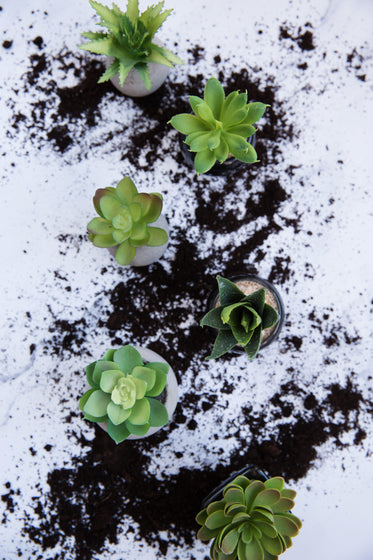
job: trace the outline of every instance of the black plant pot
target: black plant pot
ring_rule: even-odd
[[[208,175],[219,176],[224,176],[229,174],[242,166],[249,165],[244,162],[242,162],[233,157],[229,157],[225,162],[221,163],[217,161],[214,165],[209,171],[204,174]],[[182,153],[185,161],[189,166],[194,168],[194,158],[195,152],[189,151],[189,147],[184,141],[185,136],[179,133],[179,141],[181,148]],[[255,149],[256,141],[256,132],[250,137],[249,137],[248,141]]]
[[[227,279],[234,282],[247,280],[258,284],[270,292],[273,296],[277,305],[277,311],[279,315],[279,320],[273,328],[272,332],[261,342],[260,349],[264,348],[270,345],[273,341],[277,339],[283,325],[285,314],[283,301],[277,289],[268,281],[255,275],[247,274],[238,274]],[[207,311],[208,311],[214,308],[217,302],[219,295],[218,288],[211,293],[208,300]],[[236,346],[232,348],[229,352],[239,355],[246,353],[243,347],[237,344]],[[211,329],[212,332],[216,333],[216,329]]]
[[[222,492],[226,485],[233,481],[237,476],[242,475],[252,480],[259,480],[263,482],[269,479],[269,475],[264,471],[260,469],[253,465],[248,465],[240,470],[234,472],[222,482],[211,492],[204,498],[201,505],[201,509],[204,509],[210,503],[222,499]]]

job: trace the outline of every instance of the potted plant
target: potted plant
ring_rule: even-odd
[[[91,388],[83,394],[79,402],[79,407],[86,419],[97,423],[106,430],[109,435],[117,444],[127,439],[134,439],[151,435],[167,424],[175,409],[177,401],[178,388],[175,375],[169,364],[160,356],[147,348],[137,348],[129,345],[116,349],[109,349],[101,359],[92,363],[85,368],[88,382]]]
[[[217,275],[218,290],[211,293],[208,306],[209,310],[201,320],[200,325],[210,327],[218,331],[212,352],[208,359],[217,358],[229,351],[240,353],[245,352],[250,360],[255,358],[260,348],[267,346],[277,337],[281,328],[284,316],[283,304],[280,296],[276,289],[268,281],[252,275],[241,275],[233,277],[232,281]]]
[[[175,64],[183,64],[182,60],[164,47],[154,39],[155,34],[172,11],[171,9],[162,12],[164,1],[148,7],[141,15],[138,6],[138,0],[128,0],[127,9],[123,13],[115,3],[111,9],[93,0],[89,0],[92,7],[102,19],[98,25],[107,28],[108,32],[88,32],[81,34],[90,41],[79,46],[79,48],[98,54],[102,54],[108,57],[107,69],[98,81],[99,83],[110,80],[117,89],[126,95],[137,97],[148,95],[158,89],[166,79],[170,68]]]
[[[211,501],[196,515],[196,521],[201,526],[196,537],[203,541],[212,541],[210,549],[210,559],[215,560],[275,560],[288,548],[292,545],[292,537],[296,536],[302,526],[301,521],[289,511],[294,507],[295,491],[285,488],[285,483],[283,477],[275,477],[264,480],[253,480],[241,474],[225,485],[217,501]]]
[[[161,213],[163,204],[162,197],[159,193],[138,193],[136,186],[127,175],[119,182],[115,188],[111,187],[98,189],[93,198],[94,206],[99,216],[92,219],[87,226],[90,241],[97,247],[104,248],[109,248],[120,265],[145,266],[154,262],[160,258],[166,249],[168,240],[168,225],[166,219]]]
[[[198,174],[219,169],[224,162],[230,167],[235,160],[247,163],[253,163],[258,161],[256,151],[250,140],[254,135],[257,129],[253,126],[263,115],[268,105],[258,102],[247,103],[247,93],[241,93],[237,90],[232,92],[226,97],[221,83],[212,76],[207,82],[204,91],[204,99],[194,95],[188,96],[193,114],[187,113],[178,114],[171,118],[170,123],[177,131],[186,136],[185,143],[189,148],[190,152],[195,152],[194,167]]]

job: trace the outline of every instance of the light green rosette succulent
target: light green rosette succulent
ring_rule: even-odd
[[[276,310],[265,302],[265,289],[260,289],[246,296],[233,282],[218,275],[217,277],[220,305],[208,311],[206,315],[200,320],[200,325],[215,328],[218,332],[212,352],[208,359],[217,358],[221,356],[238,344],[242,346],[250,360],[255,358],[260,348],[262,336],[262,331],[276,325],[279,320],[279,315]]]
[[[115,257],[119,265],[128,265],[134,258],[136,254],[136,248],[143,246],[157,247],[166,243],[168,239],[168,233],[161,228],[147,225],[156,221],[160,216],[163,204],[161,195],[157,193],[138,193],[137,189],[130,177],[124,177],[115,188],[109,187],[97,190],[93,199],[94,206],[100,217],[93,218],[87,225],[90,239],[96,247],[107,248],[118,246]]]
[[[190,104],[194,114],[184,113],[176,115],[169,121],[174,128],[186,136],[185,142],[189,147],[191,152],[196,152],[194,163],[195,168],[198,174],[208,172],[218,160],[222,164],[230,155],[242,162],[251,163],[257,162],[257,153],[248,140],[257,130],[253,124],[262,117],[268,105],[258,102],[247,103],[247,93],[241,93],[237,90],[232,92],[226,97],[223,87],[216,78],[210,77],[205,87],[203,99],[193,95],[189,96]]]
[[[211,560],[277,560],[279,555],[293,544],[291,538],[297,535],[302,525],[301,521],[289,511],[294,507],[295,491],[284,488],[284,480],[281,476],[268,479],[264,483],[258,480],[249,480],[246,476],[240,475],[224,487],[222,500],[212,502],[196,516],[196,521],[201,525],[197,537],[204,542],[213,539],[210,550]]]
[[[93,422],[107,422],[107,432],[117,444],[123,441],[131,434],[143,437],[148,431],[150,427],[163,427],[168,421],[168,414],[164,405],[157,398],[163,391],[166,384],[169,365],[161,362],[149,362],[144,364],[140,354],[133,346],[127,345],[117,350],[111,349],[107,351],[102,359],[92,363],[85,368],[88,382],[91,387],[80,399],[79,407],[87,419]]]
[[[102,54],[114,58],[113,62],[100,78],[99,83],[106,81],[119,74],[119,81],[122,86],[131,69],[135,68],[138,72],[147,89],[151,89],[151,81],[149,75],[148,63],[156,63],[171,67],[175,64],[183,64],[182,60],[170,51],[158,45],[153,42],[155,34],[172,11],[172,9],[162,11],[164,4],[164,0],[157,4],[149,6],[141,15],[138,6],[138,0],[128,0],[127,9],[123,13],[114,2],[111,9],[93,0],[89,3],[101,18],[99,25],[107,28],[109,32],[88,32],[81,34],[90,41],[79,46],[80,48],[96,54]]]

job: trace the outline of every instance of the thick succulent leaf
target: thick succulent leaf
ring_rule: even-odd
[[[143,219],[148,223],[152,223],[156,221],[159,217],[161,213],[163,205],[162,198],[158,195],[154,193],[149,195],[150,203],[146,210],[147,211],[143,211]]]
[[[111,221],[120,211],[123,207],[122,203],[117,197],[110,194],[106,194],[100,198],[100,207],[103,215],[106,219]]]
[[[167,57],[161,52],[157,49],[152,49],[151,53],[147,56],[146,61],[149,63],[154,63],[164,65],[169,67],[173,67],[173,65],[171,61],[169,61]]]
[[[260,521],[256,521],[255,525],[260,529],[262,533],[270,538],[274,538],[277,536],[277,532],[276,528],[272,525],[268,523]]]
[[[233,155],[233,152],[239,153],[241,152],[246,153],[249,145],[245,138],[242,137],[238,135],[226,132],[223,132],[222,136],[228,145],[230,151]]]
[[[111,401],[108,405],[107,410],[108,417],[110,420],[114,425],[118,425],[124,422],[129,417],[131,413],[131,409],[123,409],[122,406],[116,404],[112,402]]]
[[[124,423],[116,426],[109,419],[107,423],[107,430],[109,435],[117,444],[120,443],[126,439],[130,434],[129,430],[127,428]]]
[[[121,377],[124,377],[122,372],[117,369],[112,370],[107,370],[102,372],[100,382],[100,388],[103,392],[107,393],[111,393],[117,383]]]
[[[220,500],[216,501],[210,502],[206,508],[206,512],[207,514],[206,518],[215,511],[224,510],[225,502],[224,500]]]
[[[149,389],[146,393],[146,397],[156,397],[160,395],[163,391],[166,385],[167,379],[167,374],[164,373],[158,370],[154,370],[156,373],[156,379],[154,385],[150,391]]]
[[[127,374],[131,373],[133,369],[137,366],[143,366],[143,362],[140,354],[134,347],[130,345],[126,345],[119,349],[114,352],[113,359],[123,373]]]
[[[235,550],[238,544],[239,536],[237,529],[232,529],[232,530],[228,532],[222,541],[220,546],[222,551],[227,555],[232,554]]]
[[[224,308],[223,306],[218,306],[208,311],[205,315],[200,322],[200,326],[206,326],[218,329],[229,330],[231,326],[224,324],[221,318],[221,313]]]
[[[90,396],[95,390],[95,388],[91,388],[93,389],[90,389],[82,395],[82,396],[79,401],[79,408],[83,413],[84,411],[84,407],[87,401]]]
[[[97,13],[103,21],[110,29],[117,28],[118,18],[115,11],[105,6],[94,0],[89,0],[92,7]]]
[[[241,526],[242,528],[242,530],[240,530],[241,536],[242,541],[246,544],[250,543],[254,536],[254,533],[251,525],[247,523],[247,524]]]
[[[127,176],[119,181],[116,187],[116,194],[121,203],[126,206],[130,205],[134,198],[138,193],[137,189],[133,181]]]
[[[257,156],[257,154],[255,150],[252,146],[251,144],[247,143],[247,149],[245,152],[236,150],[230,146],[230,150],[233,156],[240,161],[244,162],[245,163],[254,163],[258,161]]]
[[[199,132],[204,132],[209,130],[208,126],[195,116],[187,113],[181,113],[171,118],[170,123],[176,130],[183,134],[188,135],[192,133]]]
[[[147,243],[148,246],[153,247],[157,247],[165,244],[168,240],[168,235],[166,231],[161,228],[149,226],[148,228],[149,236]]]
[[[265,488],[264,484],[260,481],[254,481],[246,487],[245,492],[245,501],[247,508],[249,512],[252,508],[254,501],[258,494],[264,490]]]
[[[100,383],[101,376],[104,371],[113,370],[118,370],[120,369],[118,365],[114,362],[109,360],[99,360],[95,362],[95,366],[93,371],[92,374],[92,379],[93,383],[99,387]]]
[[[216,130],[211,132],[209,137],[207,140],[207,147],[211,150],[215,150],[220,145],[221,137],[221,132],[220,130]]]
[[[93,245],[99,248],[107,248],[115,246],[117,244],[115,240],[114,239],[112,234],[102,235],[96,235],[94,234],[91,239],[92,239]]]
[[[238,514],[247,512],[246,511],[246,506],[242,504],[239,504],[235,503],[233,504],[229,504],[225,506],[224,511],[225,515],[232,517],[232,516],[236,516]]]
[[[104,55],[109,56],[111,55],[112,45],[113,45],[113,41],[112,37],[105,37],[98,39],[87,42],[80,45],[79,46],[80,49],[88,51],[95,54],[100,54]]]
[[[223,163],[228,158],[229,154],[229,148],[227,144],[224,139],[220,136],[220,142],[218,146],[214,149],[214,155],[220,163]]]
[[[206,542],[215,537],[216,537],[219,532],[219,528],[214,530],[208,529],[204,524],[199,530],[197,534],[197,538],[202,541]]]
[[[216,158],[213,152],[208,149],[202,151],[197,153],[194,160],[194,167],[198,174],[205,173],[211,169],[216,162]]]
[[[238,302],[223,306],[223,308],[221,312],[221,318],[223,323],[225,324],[229,323],[230,324],[232,323],[231,318],[231,316],[235,310],[242,308],[244,308],[245,304],[242,300]],[[233,322],[240,322],[240,316],[236,314],[235,315]]]
[[[122,243],[128,239],[130,235],[131,232],[130,231],[126,231],[128,232],[119,229],[115,229],[112,234],[112,236],[114,240],[118,245]]]
[[[277,503],[272,506],[273,512],[276,513],[280,513],[287,512],[293,508],[295,504],[294,505],[294,501],[288,498],[281,498]]]
[[[277,535],[277,537],[272,539],[263,534],[261,540],[262,544],[266,551],[275,556],[283,553],[284,551],[284,546],[281,540]]]
[[[260,326],[256,328],[249,342],[244,348],[245,351],[249,359],[249,360],[253,360],[256,356],[258,353],[260,348],[262,331],[261,324]]]
[[[249,543],[245,543],[241,540],[238,547],[238,556],[239,560],[264,560],[264,552],[262,547],[256,539],[252,539]]]
[[[230,518],[225,516],[222,510],[219,510],[212,513],[208,516],[206,520],[205,525],[207,528],[212,530],[223,527],[229,523],[230,522]]]
[[[293,514],[289,512],[283,512],[285,513],[281,513],[281,517],[285,517],[289,519],[295,523],[299,530],[300,529],[302,528],[302,523],[300,519]]]
[[[84,418],[92,422],[99,423],[103,422],[107,422],[108,418],[108,416],[106,413],[104,416],[100,417],[93,416],[86,413],[84,413]]]
[[[139,17],[139,15],[138,0],[128,0],[126,11],[125,14],[134,25]]]
[[[232,481],[231,485],[233,485],[240,486],[244,491],[246,488],[250,483],[250,481],[246,476],[242,475],[239,475]]]
[[[241,136],[244,138],[247,138],[251,136],[256,132],[256,128],[254,126],[245,124],[240,124],[238,125],[233,125],[224,129],[228,132],[236,135]]]
[[[97,389],[99,388],[99,383],[94,382],[93,379],[93,373],[96,363],[97,362],[94,362],[86,366],[85,370],[87,378],[87,380],[90,386]]]
[[[100,217],[95,217],[89,222],[87,226],[87,230],[91,233],[96,234],[101,234],[103,235],[112,234],[113,230],[113,228],[112,223],[104,218]]]
[[[120,244],[116,252],[115,257],[118,263],[119,264],[123,266],[127,265],[132,261],[135,256],[136,252],[136,248],[131,245],[130,244],[128,240],[126,240]]]
[[[271,306],[267,304],[265,304],[262,316],[262,328],[264,329],[269,328],[273,326],[277,323],[279,319],[279,315],[275,309]]]
[[[200,525],[204,525],[205,522],[208,516],[207,509],[208,508],[205,508],[199,512],[196,516],[195,518],[196,522]]]
[[[146,390],[150,390],[154,387],[156,379],[156,372],[150,368],[149,367],[141,366],[135,366],[133,370],[131,375],[136,378],[143,380],[146,384]]]
[[[103,196],[107,195],[110,191],[108,189],[110,188],[101,188],[96,190],[95,194],[93,197],[93,204],[96,211],[102,218],[103,216],[100,206],[100,201]]]
[[[221,305],[224,306],[239,302],[246,296],[233,282],[218,275],[216,278],[217,280],[219,291],[219,296]]]
[[[134,405],[132,409],[131,414],[128,419],[129,422],[134,425],[143,425],[148,423],[150,414],[150,406],[149,401],[145,396],[144,398],[137,400]]]
[[[165,375],[167,375],[169,371],[170,367],[169,364],[168,364],[164,362],[147,362],[146,367],[148,367],[152,369],[157,372],[159,372]]]
[[[225,127],[232,125],[239,122],[246,116],[247,110],[246,106],[247,104],[247,93],[238,93],[237,95],[230,97],[228,96],[223,108],[221,115],[221,120]],[[239,119],[238,115],[242,113],[243,117]]]
[[[281,515],[276,515],[274,521],[277,531],[283,535],[288,535],[286,536],[292,537],[296,536],[298,534],[299,530],[298,526],[289,518]]]
[[[281,493],[283,498],[289,498],[293,500],[296,496],[296,491],[286,488],[284,488]]]
[[[147,28],[150,33],[151,37],[153,38],[157,31],[162,25],[163,23],[173,10],[172,9],[168,9],[154,17],[148,20],[147,24]]]
[[[193,95],[190,95],[189,97],[189,101],[192,109],[197,115],[197,109],[199,105],[199,104],[203,102],[203,100],[201,97]]]
[[[94,416],[99,417],[104,416],[107,412],[107,407],[110,401],[110,395],[105,393],[100,390],[94,390],[85,403],[83,411],[88,414]]]
[[[142,80],[145,86],[148,91],[151,87],[151,81],[150,79],[148,65],[145,63],[138,63],[134,66],[139,73],[140,77]]]
[[[119,73],[120,65],[119,66],[119,62],[116,58],[113,62],[105,71],[100,77],[98,81],[98,83],[102,83],[107,81],[109,80]]]
[[[223,87],[217,79],[212,76],[207,82],[205,87],[204,94],[204,99],[211,109],[212,112],[215,119],[220,120],[220,116],[224,100],[225,100],[225,95]]]
[[[148,401],[150,405],[150,413],[149,422],[150,426],[155,427],[161,427],[167,424],[169,419],[167,410],[165,406],[159,401],[149,397]]]
[[[195,110],[196,115],[205,122],[215,127],[215,119],[212,111],[208,104],[203,100],[201,100],[201,102],[196,105]]]
[[[92,40],[95,40],[104,38],[108,37],[108,33],[102,32],[95,32],[87,31],[89,32],[84,32],[80,34],[85,38]]]
[[[207,149],[210,149],[208,145],[210,139],[214,133],[214,131],[205,131],[207,132],[202,132],[193,134],[193,138],[190,142],[189,144],[190,148],[190,151],[195,152],[200,152]]]
[[[265,489],[258,494],[254,500],[253,507],[259,506],[261,505],[268,506],[272,508],[281,498],[281,494],[278,490],[270,488],[271,489]]]
[[[136,399],[140,399],[144,397],[146,392],[147,386],[146,382],[144,380],[136,378],[131,375],[130,377],[134,383],[136,387]]]
[[[259,506],[255,506],[255,510],[253,513],[253,517],[255,514],[255,519],[257,516],[257,514],[260,514],[270,521],[272,524],[274,519],[272,508],[268,506],[261,505]]]
[[[215,341],[211,355],[206,359],[215,359],[220,357],[227,352],[233,348],[237,343],[235,338],[231,331],[223,330],[219,330],[218,334]]]
[[[245,511],[238,511],[233,515],[232,519],[232,523],[238,523],[242,524],[243,522],[251,520],[251,516]],[[234,510],[230,512],[231,516],[233,514]],[[246,506],[242,506],[242,508],[244,507]]]
[[[236,488],[228,486],[224,491],[223,494],[225,503],[228,504],[238,503],[243,505],[245,502],[244,491],[240,488]]]
[[[130,242],[139,242],[145,240],[148,236],[147,227],[146,223],[141,221],[134,224],[133,223],[132,229],[130,235]]]
[[[277,489],[277,490],[281,491],[283,490],[285,481],[284,481],[283,477],[272,477],[264,482],[265,487],[266,489],[271,488]]]
[[[131,423],[129,419],[125,421],[125,425],[132,435],[133,434],[139,436],[144,436],[149,431],[150,425],[151,424],[147,423],[139,425]]]
[[[236,325],[234,323],[231,327],[232,333],[236,340],[238,344],[239,344],[244,347],[247,346],[251,339],[253,335],[253,330],[246,331],[245,328],[240,325]]]
[[[253,103],[249,103],[249,109],[247,118],[245,119],[245,123],[248,124],[252,124],[258,121],[263,115],[266,109],[269,105],[264,104],[260,102],[251,102]]]
[[[129,206],[129,209],[133,222],[137,222],[141,219],[142,215],[142,208],[140,204],[136,202],[132,202]]]
[[[105,353],[102,359],[102,360],[107,361],[111,361],[113,360],[113,356],[116,350],[114,349],[108,349]]]
[[[247,303],[251,307],[261,316],[262,316],[264,308],[265,302],[265,290],[262,288],[244,297],[243,301]]]
[[[164,56],[168,61],[172,63],[172,65],[179,64],[184,64],[183,60],[178,56],[173,53],[169,50],[156,44],[152,43],[152,50],[158,52]]]

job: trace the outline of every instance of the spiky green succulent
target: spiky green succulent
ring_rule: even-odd
[[[243,162],[252,163],[257,161],[257,153],[248,140],[257,130],[253,125],[264,113],[267,105],[259,102],[247,103],[247,93],[241,93],[237,90],[232,92],[226,97],[223,87],[217,79],[213,77],[208,80],[204,90],[204,99],[193,95],[189,96],[190,104],[194,114],[182,113],[171,118],[170,123],[177,130],[186,136],[185,142],[189,147],[191,152],[196,152],[194,163],[197,173],[204,173],[210,170],[218,160],[222,164],[230,155]]]
[[[168,364],[159,362],[149,362],[144,364],[140,354],[132,345],[127,345],[119,349],[111,349],[106,352],[103,358],[90,364],[85,368],[88,382],[91,387],[80,399],[79,406],[88,420],[95,422],[107,422],[107,429],[108,433],[116,443],[122,442],[131,434],[142,436],[146,434],[150,427],[162,427],[168,422],[168,414],[164,405],[157,398],[163,391],[165,387],[169,368]]]
[[[111,9],[93,0],[89,0],[92,7],[102,19],[98,25],[108,28],[108,32],[88,32],[81,34],[91,41],[78,46],[95,54],[102,54],[114,58],[113,62],[97,82],[104,82],[119,74],[119,81],[122,86],[132,68],[137,70],[147,89],[151,89],[151,81],[149,76],[148,63],[158,63],[170,67],[176,64],[183,64],[182,60],[170,51],[154,43],[153,38],[165,20],[171,13],[172,9],[162,11],[164,2],[149,6],[141,15],[138,6],[138,0],[128,0],[126,12],[122,12],[114,2]]]
[[[115,188],[111,187],[98,189],[93,198],[94,206],[99,216],[91,220],[87,226],[89,238],[96,247],[107,248],[118,246],[115,257],[119,265],[128,265],[136,255],[136,249],[142,246],[158,247],[166,243],[168,239],[168,233],[161,228],[149,226],[148,224],[155,222],[160,216],[163,204],[161,195],[157,193],[138,193],[136,186],[129,177],[124,177]]]
[[[230,483],[225,486],[221,500],[212,502],[196,516],[196,521],[202,526],[197,535],[200,540],[207,541],[213,539],[210,550],[211,560],[275,560],[288,548],[292,545],[291,538],[297,535],[302,525],[301,521],[289,511],[294,507],[295,491],[284,488],[284,480],[281,476],[268,479],[264,483],[258,480],[250,480],[241,474]]]
[[[217,329],[218,333],[212,352],[208,359],[217,358],[221,356],[238,344],[243,347],[250,360],[254,359],[259,351],[263,330],[273,327],[279,320],[279,316],[276,310],[265,302],[265,289],[260,289],[246,296],[234,283],[218,275],[217,277],[220,305],[208,311],[199,324]]]

